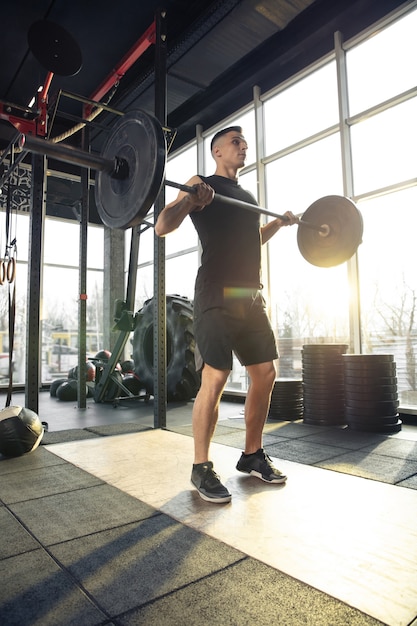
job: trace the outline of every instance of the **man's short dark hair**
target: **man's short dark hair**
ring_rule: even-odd
[[[210,149],[212,151],[214,145],[218,138],[230,132],[236,132],[240,134],[242,134],[242,127],[240,126],[232,126],[221,130],[216,133],[211,140]]]

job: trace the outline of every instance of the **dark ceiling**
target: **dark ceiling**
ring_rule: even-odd
[[[163,5],[153,0],[3,0],[1,13],[0,118],[5,118],[10,110],[20,119],[40,120],[38,107],[27,108],[40,87],[52,76],[48,92],[48,138],[56,139],[66,133],[65,143],[79,146],[80,132],[70,132],[83,117],[83,105],[77,97],[90,98],[118,67],[163,10],[166,16],[163,22],[166,29],[166,124],[176,131],[172,151],[194,138],[197,123],[207,129],[252,101],[255,84],[264,93],[334,49],[334,32],[340,31],[346,41],[408,1],[395,0],[167,0]],[[158,46],[152,44],[120,77],[118,83],[102,96],[102,101],[121,113],[136,108],[155,114],[155,99],[161,105],[160,79],[157,99],[155,85]],[[70,219],[79,219],[81,187],[67,174],[78,174],[80,168],[49,158],[49,169],[65,173],[65,177],[50,177],[47,186],[47,214]],[[100,152],[118,116],[103,110],[90,124],[91,152]],[[60,47],[56,66],[54,50],[50,55],[51,24],[61,30],[58,42],[62,41],[62,29],[74,45]],[[21,180],[13,195],[13,204],[21,210],[30,210],[29,187],[24,195]],[[65,75],[61,68],[76,63],[78,51],[82,68],[74,75]],[[92,194],[89,220],[101,224]],[[47,27],[46,44],[38,29],[34,47],[33,26]],[[0,196],[0,207],[4,208],[5,196]],[[30,162],[30,154],[24,160]]]
[[[182,145],[194,136],[196,123],[208,128],[251,101],[254,84],[266,91],[323,55],[333,48],[333,33],[338,30],[348,39],[405,2],[398,0],[168,0],[162,5],[166,11],[167,45],[167,125],[178,130],[174,148]],[[28,33],[31,26],[40,20],[56,23],[67,31],[78,44],[82,57],[81,70],[73,76],[62,76],[54,73],[49,91],[50,108],[56,105],[57,114],[49,128],[51,137],[74,125],[74,119],[82,116],[81,103],[68,97],[57,97],[61,90],[89,98],[153,22],[161,4],[152,0],[13,0],[3,0],[2,5],[2,20],[0,84],[0,100],[26,108],[50,69],[43,66],[28,45]],[[121,78],[117,88],[102,98],[116,109],[122,111],[139,108],[151,113],[155,112],[155,46],[151,45]],[[104,112],[91,132],[93,150],[100,150],[105,133],[99,128],[114,124],[114,117]]]

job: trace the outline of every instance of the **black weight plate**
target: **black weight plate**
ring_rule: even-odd
[[[338,359],[316,360],[307,358],[302,360],[302,368],[305,370],[315,370],[317,369],[325,371],[335,369],[343,374],[344,370],[343,363]]]
[[[314,409],[309,410],[306,406],[304,409],[304,417],[307,417],[317,419],[339,419],[342,415],[344,420],[346,417],[345,412],[341,409],[337,411],[335,410],[330,410],[320,409],[322,410]]]
[[[339,412],[344,412],[344,402],[335,402],[330,399],[329,401],[325,401],[319,402],[315,401],[309,402],[305,402],[303,406],[304,406],[304,410],[309,411],[316,411],[316,410],[332,412],[336,411]]]
[[[303,406],[303,399],[300,399],[296,401],[285,401],[287,400],[275,401],[273,398],[270,404],[271,407],[278,407],[283,409],[290,408],[296,408],[302,406]]]
[[[301,396],[302,396],[302,384],[300,384],[299,388],[286,389],[275,387],[273,388],[272,395],[273,397],[284,398],[297,398]]]
[[[399,413],[395,413],[391,415],[382,415],[374,417],[375,416],[346,416],[348,423],[361,423],[372,424],[386,424],[395,423],[399,417]]]
[[[382,424],[370,425],[362,423],[349,423],[348,426],[349,429],[357,431],[371,432],[387,434],[393,434],[401,431],[402,425],[402,421],[398,419],[395,423],[386,425]]]
[[[305,375],[304,381],[304,385],[312,388],[316,387],[320,387],[324,389],[331,389],[336,388],[344,389],[344,381],[343,377],[320,375],[321,374],[313,375],[311,372]]]
[[[344,372],[343,363],[338,359],[325,359],[319,360],[315,359],[303,358],[302,361],[302,368],[319,368],[328,369],[333,367],[337,369],[337,371]]]
[[[295,389],[284,389],[274,388],[272,392],[272,397],[281,398],[287,398],[296,399],[302,397],[302,385],[300,385],[300,388]]]
[[[58,75],[67,76],[72,76],[78,73],[82,65],[82,55],[79,47],[77,43],[69,33],[61,25],[43,19],[32,24],[28,32],[28,42],[31,52],[41,65],[48,71]]]
[[[344,362],[349,363],[368,363],[370,364],[377,363],[394,362],[394,355],[390,354],[347,354],[342,357]]]
[[[303,361],[320,362],[338,362],[343,363],[343,357],[346,355],[334,350],[325,352],[315,351],[302,351],[301,355]]]
[[[335,366],[325,366],[303,365],[302,369],[303,383],[307,377],[324,377],[336,379],[340,381],[344,381],[344,373],[342,369]]]
[[[344,394],[340,394],[336,396],[331,393],[323,393],[319,394],[306,394],[303,401],[305,406],[308,404],[323,404],[327,402],[331,402],[331,403],[340,405],[344,404],[345,400]]]
[[[275,417],[278,419],[300,419],[303,415],[303,411],[270,411],[269,413],[269,417]]]
[[[393,401],[398,401],[398,392],[381,393],[383,392],[375,392],[369,393],[347,392],[345,389],[345,397],[348,404],[350,403],[352,406],[356,406],[356,403],[370,402]]]
[[[340,383],[344,382],[344,376],[342,371],[329,371],[321,370],[316,368],[308,369],[303,368],[302,375],[303,373],[303,383],[307,379],[324,379],[330,382],[335,382]]]
[[[344,390],[345,388],[343,382],[339,382],[329,381],[325,378],[319,379],[308,378],[304,384],[303,389],[305,394],[310,392],[327,394],[331,393],[337,395],[344,395]]]
[[[388,386],[386,385],[392,386],[397,384],[397,377],[395,376],[364,375],[344,375],[345,386],[351,385],[360,388],[360,387],[365,388],[371,387]]]
[[[104,224],[111,228],[120,229],[126,229],[137,225],[141,223],[154,203],[160,191],[164,179],[166,159],[166,144],[163,130],[156,118],[140,110],[128,112],[115,125],[102,153],[103,158],[112,161],[119,158],[126,160],[128,167],[128,174],[126,178],[119,179],[103,171],[96,172],[95,193],[95,198],[99,215]]]
[[[346,373],[351,375],[355,374],[370,373],[370,374],[379,373],[382,375],[388,376],[395,375],[396,371],[396,362],[377,363],[379,362],[371,363],[352,363],[346,362],[343,369]]]
[[[317,226],[327,225],[330,229],[327,235],[307,227],[302,224],[298,225],[297,238],[298,246],[302,255],[309,263],[321,267],[332,267],[345,262],[351,258],[362,241],[363,229],[363,222],[361,214],[354,203],[346,197],[334,195],[324,197],[314,202],[305,212],[301,220]]]
[[[319,399],[320,397],[324,398],[333,397],[339,399],[345,397],[345,393],[343,385],[339,386],[320,386],[316,385],[312,386],[306,385],[304,391],[303,399],[311,398],[315,398]]]
[[[347,405],[345,407],[345,413],[346,417],[361,418],[374,418],[391,415],[395,415],[398,411],[398,407],[393,407],[389,411],[389,407],[385,408],[369,408],[351,407]]]
[[[302,347],[302,353],[327,354],[331,354],[335,352],[339,354],[345,353],[349,346],[346,344],[304,344]]]
[[[298,413],[302,412],[304,408],[304,404],[301,404],[297,406],[285,406],[287,407],[279,406],[272,406],[272,404],[269,408],[270,413],[274,413],[279,414],[288,412],[289,413]]]
[[[295,409],[296,409],[303,406],[303,399],[299,399],[296,401],[276,401],[272,400],[269,407],[284,410],[288,408]]]
[[[355,400],[350,397],[346,399],[346,405],[352,408],[369,409],[373,408],[377,410],[385,407],[388,409],[387,414],[391,414],[392,407],[398,408],[399,404],[399,400],[387,400],[383,401],[373,400],[365,401],[367,400]]]
[[[357,384],[353,385],[345,382],[345,389],[347,393],[360,396],[373,395],[377,396],[381,394],[397,394],[398,389],[396,384],[381,385],[369,383],[365,385],[361,385]]]
[[[298,419],[303,416],[303,412],[304,411],[301,410],[297,411],[269,411],[269,413],[270,417],[275,416],[273,417],[278,417],[284,419]]]

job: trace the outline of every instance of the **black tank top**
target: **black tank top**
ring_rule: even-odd
[[[207,280],[228,287],[241,287],[255,289],[261,288],[260,266],[261,260],[260,215],[249,210],[224,204],[216,198],[213,202],[201,211],[189,213],[196,229],[202,246],[202,253],[201,266],[199,270],[199,279]],[[243,190],[237,182],[221,176],[214,175],[209,177],[199,176],[203,181],[207,183],[219,194],[256,205],[256,200],[250,192]]]

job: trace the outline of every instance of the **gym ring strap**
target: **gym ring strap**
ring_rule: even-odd
[[[7,277],[8,282],[11,283],[14,281],[16,273],[16,261],[14,257],[13,257],[9,259],[7,266],[7,271],[5,272]]]

